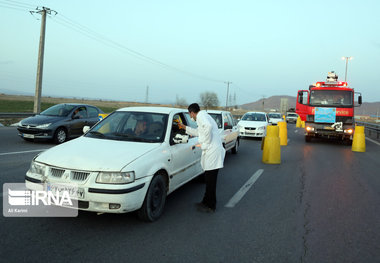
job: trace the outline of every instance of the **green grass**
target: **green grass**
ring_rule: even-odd
[[[0,112],[4,113],[8,113],[13,112],[11,113],[26,112],[31,112],[32,114],[33,110],[34,102],[32,101],[28,101],[8,100],[1,100],[0,98]],[[110,113],[119,108],[115,107],[100,106],[99,108],[104,112],[106,113]],[[56,105],[56,103],[52,103],[42,102],[41,105],[41,111],[42,111],[54,105]]]
[[[34,101],[26,101],[6,100],[0,100],[0,112],[6,113],[13,112],[17,113],[18,112],[33,112]],[[41,111],[42,111],[56,104],[54,103],[43,103],[45,102],[41,103]]]

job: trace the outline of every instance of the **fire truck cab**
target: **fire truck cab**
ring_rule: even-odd
[[[362,105],[362,97],[360,93],[355,93],[353,88],[350,88],[346,82],[338,81],[338,77],[333,71],[328,73],[327,80],[324,82],[318,82],[312,85],[310,85],[308,90],[299,90],[297,96],[296,112],[305,123],[305,141],[309,142],[314,137],[333,137],[345,140],[349,145],[352,141],[352,136],[354,132],[354,107]],[[355,106],[355,94],[358,94],[358,101]]]

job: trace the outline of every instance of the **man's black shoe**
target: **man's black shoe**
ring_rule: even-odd
[[[213,209],[207,206],[201,202],[200,203],[196,203],[197,210],[201,212],[210,213],[214,213],[215,211],[215,209]]]

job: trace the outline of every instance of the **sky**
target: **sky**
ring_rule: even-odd
[[[0,92],[7,91],[35,94],[37,63],[41,21],[41,15],[28,13],[43,5],[55,11],[47,17],[42,92],[42,96],[56,96],[145,102],[148,87],[148,103],[175,103],[176,97],[185,99],[187,103],[199,102],[201,92],[216,92],[222,107],[226,104],[227,82],[231,82],[228,93],[236,97],[236,104],[244,104],[275,95],[285,95],[296,96],[297,90],[308,89],[309,84],[325,80],[329,71],[335,71],[343,81],[345,77],[345,55],[354,57],[348,63],[347,80],[350,86],[362,93],[364,102],[380,101],[379,83],[380,31],[380,1],[374,0],[299,1],[273,0],[262,1],[242,0],[229,1],[221,0],[203,0],[181,1],[170,0],[152,1],[143,0],[139,1],[119,0],[110,1],[86,0],[0,0]]]

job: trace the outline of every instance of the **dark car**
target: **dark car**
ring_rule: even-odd
[[[25,119],[21,121],[17,129],[19,132],[19,136],[28,141],[32,141],[36,139],[53,139],[55,143],[59,144],[64,142],[70,138],[78,137],[82,135],[84,126],[92,126],[98,122],[98,115],[104,112],[96,107],[91,105],[67,103],[68,104],[58,104],[49,108],[37,115]]]

